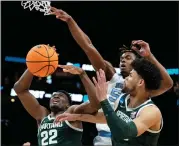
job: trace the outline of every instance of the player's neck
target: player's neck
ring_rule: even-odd
[[[51,116],[54,117],[60,114],[62,114],[66,111],[60,111],[58,112],[51,112]]]
[[[121,74],[124,80],[127,76],[129,76],[129,73],[123,72]]]
[[[138,92],[132,93],[130,95],[130,102],[128,106],[131,108],[133,108],[137,107],[149,99],[149,93],[145,91],[141,90],[138,90]]]

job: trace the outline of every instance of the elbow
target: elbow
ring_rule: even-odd
[[[171,78],[168,84],[168,88],[171,89],[173,87],[173,83],[174,84],[172,79]]]
[[[14,84],[13,88],[16,93],[20,92],[19,91],[19,82],[18,81]]]
[[[22,93],[24,91],[22,87],[24,86],[20,84],[18,80],[14,85],[13,88],[16,93],[17,94]]]
[[[170,79],[165,85],[166,90],[170,90],[173,86],[173,84],[174,84],[172,79],[170,77]]]

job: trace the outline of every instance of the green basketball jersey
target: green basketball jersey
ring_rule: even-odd
[[[49,115],[43,119],[40,124],[38,130],[38,135],[37,133],[38,141],[38,145],[41,146],[77,146],[82,146],[81,141],[82,135],[82,131],[84,130],[77,128],[73,127],[68,121],[61,122],[56,124],[54,121],[55,118]]]
[[[130,139],[125,139],[120,141],[112,138],[113,144],[115,146],[157,146],[157,144],[161,129],[162,129],[163,121],[162,121],[160,130],[156,131],[151,130],[149,129],[141,135],[137,137]],[[136,118],[141,110],[145,107],[149,106],[154,105],[154,104],[151,99],[148,100],[139,106],[135,108],[128,108],[128,105],[127,107],[129,100],[129,95],[125,94],[123,94],[119,100],[118,106],[115,111],[117,116],[118,116],[124,119],[124,120],[129,122],[130,121]],[[120,130],[119,133],[120,135]]]

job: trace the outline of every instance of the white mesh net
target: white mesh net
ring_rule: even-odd
[[[44,13],[44,15],[49,15],[51,13],[50,8],[50,1],[22,1],[21,4],[25,10],[26,9],[29,8],[30,10],[30,11],[34,9],[35,7],[35,10],[39,11]]]

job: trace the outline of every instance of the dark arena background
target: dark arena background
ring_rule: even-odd
[[[160,146],[169,145],[167,146],[178,145],[178,122],[178,101],[176,85],[179,73],[178,68],[178,2],[91,2],[62,2],[52,1],[51,5],[64,10],[73,17],[82,29],[90,38],[97,49],[105,59],[109,61],[117,68],[119,68],[119,49],[123,44],[130,46],[131,41],[140,39],[144,40],[150,44],[151,50],[155,56],[165,67],[175,83],[172,89],[160,96],[153,98],[153,100],[160,109],[163,115],[164,122],[164,126],[160,136],[159,143]],[[27,113],[17,97],[13,89],[14,84],[26,69],[25,59],[28,52],[32,47],[38,44],[46,44],[55,45],[59,54],[59,64],[72,64],[83,68],[91,78],[95,74],[86,55],[74,40],[69,31],[66,23],[56,19],[55,16],[44,16],[43,13],[33,10],[25,9],[21,6],[21,2],[1,2],[2,13],[1,18],[2,26],[1,30],[2,40],[2,55],[1,59],[2,64],[1,69],[2,73],[1,94],[1,110],[2,145],[20,145],[28,141],[37,146],[37,122]],[[48,108],[50,95],[56,90],[63,89],[73,94],[72,95],[73,104],[79,104],[86,101],[88,97],[78,76],[73,76],[63,72],[58,68],[55,73],[45,78],[34,78],[32,85],[30,89],[41,104]],[[93,139],[97,134],[96,128],[94,124],[87,123],[83,123],[84,131],[82,141],[84,145],[92,145]]]

